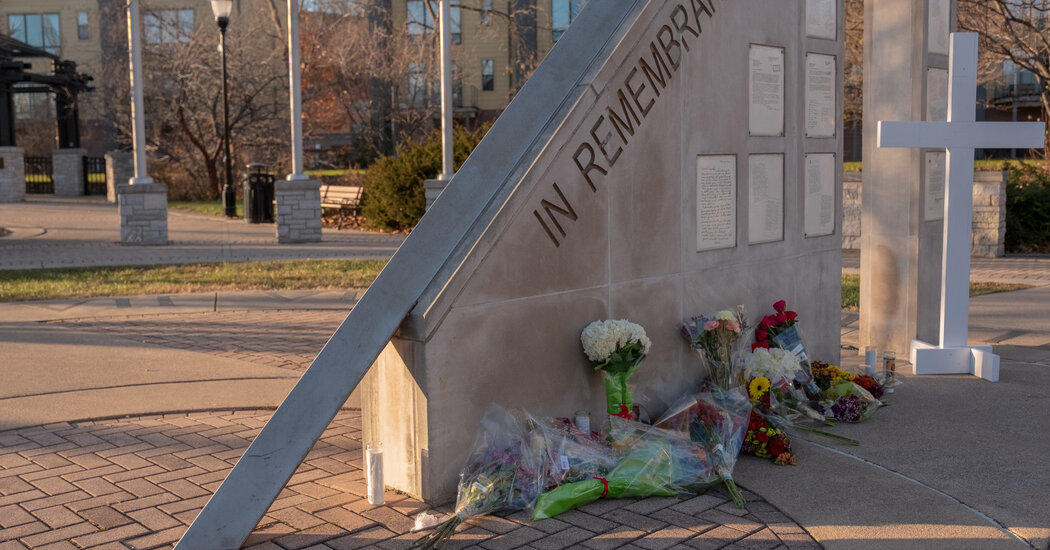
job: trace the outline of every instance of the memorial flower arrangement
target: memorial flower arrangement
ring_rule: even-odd
[[[722,310],[711,316],[704,315],[693,317],[682,326],[682,333],[696,353],[707,373],[708,381],[723,390],[744,385],[743,370],[737,366],[737,359],[743,359],[747,350],[747,340],[743,335],[751,335],[742,306],[738,306],[733,310]]]
[[[640,325],[624,320],[605,320],[591,322],[581,334],[581,342],[584,350],[594,369],[601,372],[606,388],[608,414],[630,419],[632,414],[633,403],[628,385],[628,378],[635,372],[649,350],[651,343],[644,330]]]
[[[689,395],[680,399],[653,424],[657,427],[664,428],[685,435],[700,447],[711,466],[716,481],[723,483],[737,507],[743,507],[745,502],[732,477],[732,472],[742,445],[748,417],[751,411],[751,404],[741,387],[728,390],[712,388],[695,395]]]
[[[754,455],[758,457],[771,459],[776,465],[792,465],[796,464],[796,458],[791,452],[791,440],[784,431],[777,428],[761,415],[752,410],[748,424],[742,448],[743,452]]]
[[[768,349],[775,346],[774,338],[796,324],[798,317],[797,313],[786,309],[786,300],[779,300],[773,304],[774,314],[764,316],[755,329],[754,342],[752,345],[752,350],[763,348]]]
[[[519,510],[530,507],[539,493],[541,481],[540,465],[535,450],[529,443],[532,438],[522,430],[520,422],[507,411],[493,404],[486,412],[481,422],[474,445],[462,470],[457,488],[456,508],[452,516],[431,527],[432,532],[416,541],[412,547],[427,549],[438,549],[453,536],[458,525],[467,519],[493,513],[502,509]]]
[[[821,389],[822,393],[818,406],[826,418],[849,423],[856,423],[868,419],[881,404],[876,393],[881,397],[885,389],[870,376],[859,376],[845,371],[834,365],[815,362],[813,366],[814,380]]]
[[[748,367],[748,374],[752,377],[763,377],[769,382],[780,379],[790,382],[795,379],[796,375],[802,368],[796,356],[788,351],[778,348],[759,348],[754,350],[751,362]]]

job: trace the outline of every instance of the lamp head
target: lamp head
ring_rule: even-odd
[[[221,27],[228,23],[232,8],[233,0],[211,0],[211,5],[216,21]]]

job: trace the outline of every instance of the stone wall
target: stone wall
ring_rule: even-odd
[[[84,195],[84,184],[83,161],[86,151],[85,149],[55,149],[52,155],[54,186],[54,196],[77,196]]]
[[[0,203],[20,202],[25,200],[24,149],[17,147],[0,147]]]
[[[320,242],[322,237],[320,194],[320,180],[279,181],[275,182],[275,196],[277,204],[277,237],[279,243]]]
[[[1004,255],[1006,182],[1008,178],[1008,172],[999,172],[978,171],[974,173],[973,232],[971,254],[977,257],[1000,257]],[[861,206],[862,174],[858,172],[846,172],[843,179],[843,218],[842,223],[843,249],[859,249],[861,233]]]

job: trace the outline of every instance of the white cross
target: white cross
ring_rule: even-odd
[[[991,352],[991,346],[967,346],[970,258],[972,233],[973,165],[975,148],[1042,148],[1044,140],[1044,124],[1040,122],[975,122],[977,45],[977,33],[951,33],[948,122],[878,122],[878,147],[947,148],[945,182],[942,281],[940,320],[940,345],[934,345],[917,340],[912,341],[910,358],[915,374],[953,374],[970,373],[994,382],[998,380],[999,358]]]

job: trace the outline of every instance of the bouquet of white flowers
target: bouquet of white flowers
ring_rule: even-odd
[[[789,351],[778,348],[765,349],[759,347],[753,351],[751,362],[749,366],[749,378],[763,376],[772,383],[776,383],[779,378],[783,378],[786,382],[790,383],[802,368],[797,357]]]
[[[644,330],[640,325],[624,320],[606,320],[590,322],[581,335],[581,342],[585,352],[594,369],[601,372],[606,386],[608,413],[630,419],[633,404],[627,382],[649,350],[651,343]]]

